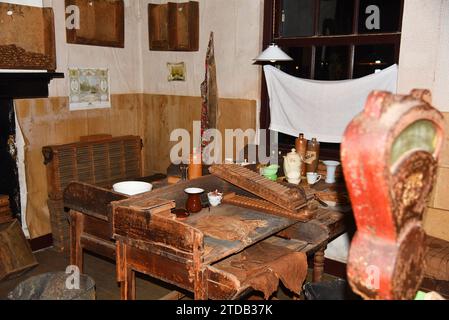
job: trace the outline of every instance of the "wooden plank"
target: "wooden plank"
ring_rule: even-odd
[[[75,210],[102,220],[111,222],[110,218],[111,214],[111,202],[126,199],[127,196],[108,190],[81,182],[72,182],[66,189],[64,193],[64,206],[73,210]]]
[[[267,201],[259,199],[232,194],[226,194],[223,199],[223,203],[227,203],[233,205],[256,210],[296,220],[305,222],[310,220],[313,216],[312,212],[306,209],[298,211],[291,211],[277,206]]]
[[[127,259],[129,265],[133,270],[147,274],[153,277],[187,290],[193,291],[193,283],[190,272],[191,268],[185,263],[177,262],[150,252],[141,250],[131,246],[127,246]]]
[[[156,242],[188,252],[193,252],[195,230],[193,227],[175,220],[173,215],[170,214],[170,209],[175,207],[174,202],[158,199],[149,199],[147,204],[141,204],[137,205],[128,200],[121,202],[117,202],[113,204],[113,219],[114,235],[144,241]],[[165,215],[159,214],[153,210],[159,204]]]
[[[204,237],[205,254],[203,260],[206,265],[220,260],[228,256],[241,251],[251,244],[256,243],[297,223],[297,221],[264,213],[257,211],[224,204],[216,208],[212,208],[210,213],[208,209],[203,209],[201,212],[191,216],[183,222],[194,227],[200,223],[202,219],[206,219],[211,215],[218,217],[220,216],[238,219],[244,221],[260,221],[265,223],[265,225],[256,229],[252,232],[242,241],[233,241],[218,239],[208,235]]]
[[[13,222],[0,225],[0,280],[2,280],[30,269],[34,267],[38,264],[32,252],[28,241],[25,237],[18,221],[14,220]]]

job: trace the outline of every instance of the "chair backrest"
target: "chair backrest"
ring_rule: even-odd
[[[105,187],[109,187],[114,183],[119,181],[135,179],[142,176],[142,145],[141,138],[137,136],[124,136],[99,140],[79,142],[62,145],[44,147],[43,152],[47,169],[47,177],[49,198],[55,200],[62,199],[64,189],[73,181],[78,181]]]
[[[425,249],[425,233],[422,226],[423,215],[436,178],[438,163],[444,138],[444,123],[442,114],[430,105],[430,91],[415,90],[409,95],[405,96],[382,92],[373,92],[368,98],[364,111],[352,121],[346,130],[342,145],[342,158],[344,173],[358,229],[351,246],[348,264],[348,278],[355,292],[368,299],[413,299],[422,280]]]

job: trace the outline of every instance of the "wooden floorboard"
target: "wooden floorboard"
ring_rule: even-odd
[[[93,278],[96,284],[96,288],[97,300],[120,300],[120,289],[115,277],[115,263],[88,253],[85,254],[85,273]],[[69,258],[67,254],[57,252],[52,249],[35,252],[36,259],[40,262],[38,266],[18,278],[2,281],[0,283],[0,300],[7,299],[7,295],[11,291],[21,282],[33,276],[49,272],[65,271],[69,263]],[[136,284],[137,300],[157,300],[165,296],[177,288],[142,274],[138,274]],[[282,300],[287,300],[291,299],[285,289],[277,293],[276,298]],[[329,281],[335,278],[326,274],[322,280]],[[307,281],[311,281],[311,273],[310,271]],[[191,295],[183,299],[192,299]]]
[[[97,300],[118,300],[120,297],[120,289],[115,279],[115,264],[111,262],[87,253],[85,256],[85,273],[93,278],[96,284]],[[33,276],[49,272],[65,271],[69,263],[69,259],[66,254],[58,253],[51,249],[34,253],[39,263],[37,267],[18,278],[7,280],[0,282],[0,299],[6,299],[9,292],[15,288],[19,283]],[[166,286],[162,286],[160,282],[156,281],[149,281],[149,278],[143,275],[138,275],[136,284],[137,292],[137,298],[140,300],[155,300],[160,298],[172,291],[172,287]]]

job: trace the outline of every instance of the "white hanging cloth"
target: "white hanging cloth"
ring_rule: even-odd
[[[363,110],[368,96],[373,90],[388,91],[393,93],[397,92],[398,66],[394,65],[379,72],[359,79],[338,81],[319,81],[297,78],[287,74],[272,66],[265,66],[264,69],[270,101],[271,119],[270,131],[271,130],[294,136],[304,133],[306,138],[310,140],[315,137],[322,142],[341,143],[346,128],[353,118]]]

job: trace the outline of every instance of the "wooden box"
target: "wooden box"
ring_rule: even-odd
[[[67,43],[77,44],[101,46],[125,48],[125,10],[123,0],[65,0],[66,7],[73,5],[77,6],[80,10],[80,29],[66,29]],[[68,19],[69,14],[65,15]]]
[[[169,2],[166,4],[149,4],[148,8],[149,24],[149,42],[150,50],[163,51],[198,51],[199,47],[199,3],[194,1],[182,3],[175,3]]]
[[[43,152],[47,169],[48,200],[54,245],[56,249],[62,251],[68,248],[69,242],[69,218],[67,213],[64,209],[63,198],[64,189],[73,181],[83,182],[107,188],[111,188],[114,183],[126,180],[133,180],[142,176],[142,158],[141,153],[142,145],[141,138],[137,136],[123,136],[95,141],[87,141],[55,146],[48,146],[43,148]]]
[[[25,237],[18,221],[14,220],[13,222],[2,224],[0,224],[0,280],[16,275],[18,275],[27,270],[34,267],[38,264],[32,252],[28,241]]]

